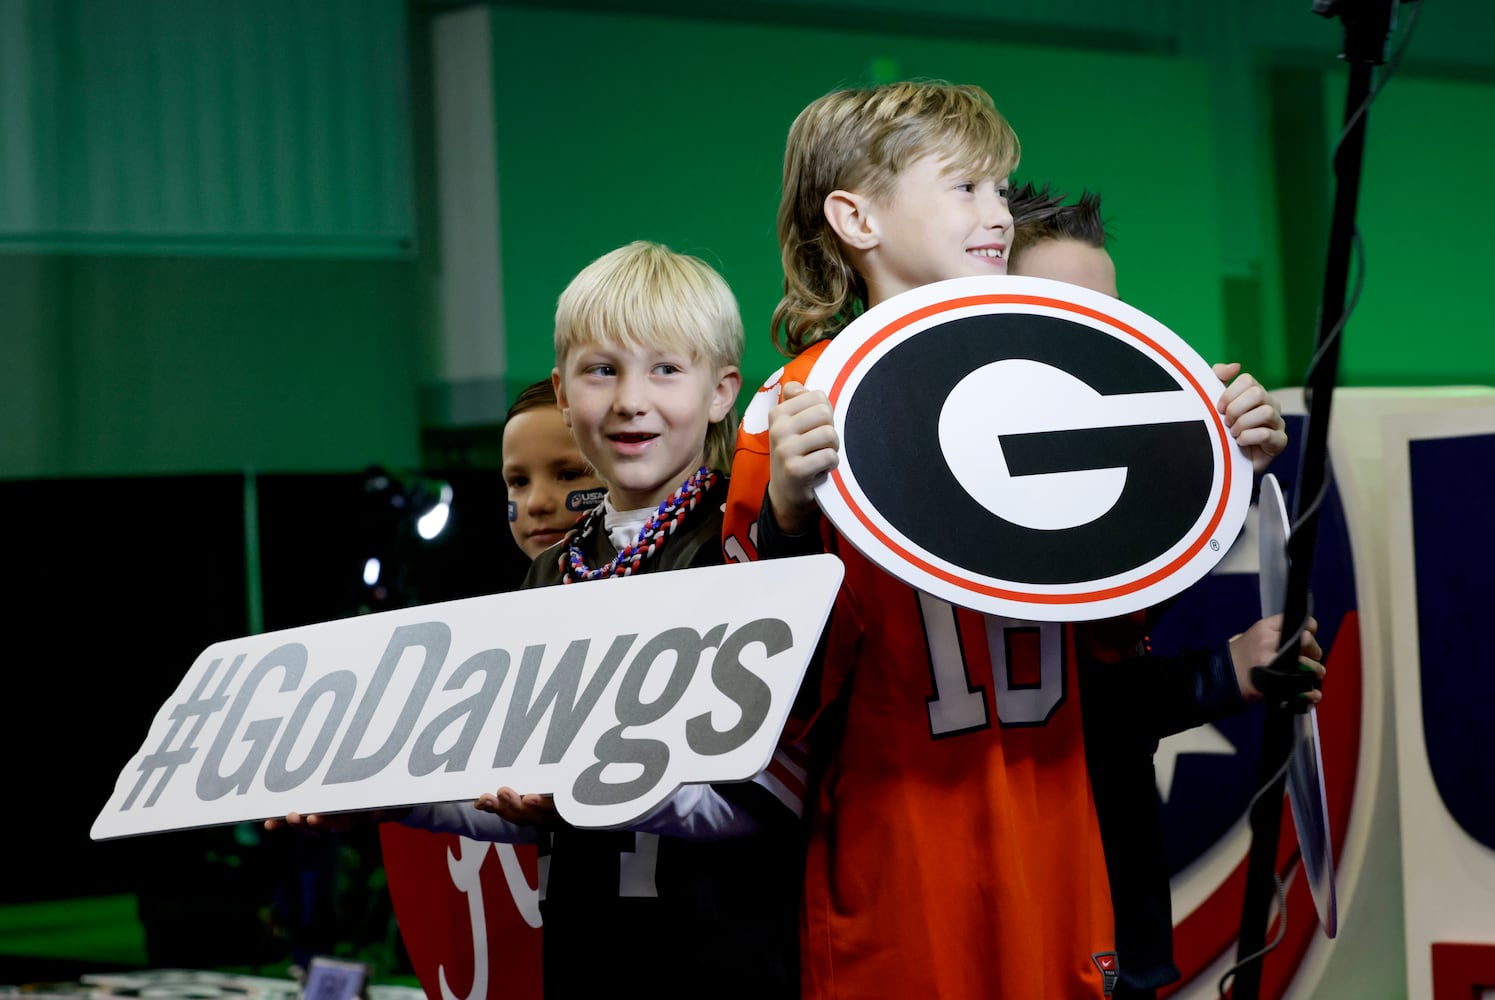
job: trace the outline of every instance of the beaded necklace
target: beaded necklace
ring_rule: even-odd
[[[583,543],[603,526],[605,519],[604,505],[597,506],[588,513],[559,558],[559,566],[564,584],[614,577],[625,577],[637,571],[642,563],[661,548],[665,539],[680,525],[702,496],[714,486],[718,478],[716,473],[703,465],[662,503],[641,528],[638,539],[624,549],[610,562],[596,568],[588,568],[583,555]]]

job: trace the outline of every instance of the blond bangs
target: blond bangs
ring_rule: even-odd
[[[875,197],[886,197],[900,174],[920,159],[933,155],[948,162],[948,170],[978,178],[1008,177],[1020,161],[1020,145],[1016,134],[985,91],[977,87],[952,85],[939,82],[911,82],[882,88],[869,111],[876,123],[866,146],[868,154],[846,186],[861,189]]]
[[[557,367],[563,370],[568,353],[579,346],[598,345],[680,352],[715,369],[740,368],[745,338],[739,307],[725,280],[705,262],[655,243],[638,241],[608,253],[584,268],[562,293],[557,304],[554,340]],[[730,470],[736,425],[736,409],[730,409],[725,419],[709,425],[702,445],[709,467],[724,472]]]
[[[995,130],[974,127],[963,130],[963,134],[950,137],[945,155],[948,164],[947,171],[976,178],[1008,178],[1016,170],[1020,156],[1020,147],[1016,136],[1009,127]]]
[[[704,262],[653,243],[640,241],[624,246],[597,259],[577,275],[558,300],[554,344],[558,366],[577,345],[596,344],[678,351],[716,366],[739,365],[745,339],[737,302],[723,279]]]

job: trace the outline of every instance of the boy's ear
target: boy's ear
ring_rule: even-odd
[[[735,405],[742,385],[742,376],[739,368],[735,366],[727,366],[719,371],[718,379],[714,388],[710,409],[710,423],[716,423],[724,419]]]
[[[556,395],[559,409],[563,418],[563,423],[569,428],[571,424],[571,420],[568,403],[564,388],[564,384],[558,368],[553,368],[551,377],[552,385]]]
[[[871,202],[866,196],[838,189],[827,195],[823,207],[827,221],[841,242],[852,249],[866,251],[878,246],[878,240],[871,216]]]

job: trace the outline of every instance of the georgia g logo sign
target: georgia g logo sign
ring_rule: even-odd
[[[1024,619],[1078,621],[1115,616],[1157,604],[1200,578],[1222,557],[1240,531],[1249,503],[1252,470],[1214,407],[1222,387],[1208,365],[1174,333],[1133,307],[1077,286],[1036,278],[992,277],[950,279],[903,293],[866,312],[838,335],[814,366],[806,387],[827,392],[842,445],[842,463],[816,490],[819,504],[841,533],[880,567],[918,589],[977,611]]]

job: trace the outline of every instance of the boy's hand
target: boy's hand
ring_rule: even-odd
[[[265,820],[263,825],[268,832],[286,827],[309,833],[343,834],[360,825],[400,820],[410,813],[410,807],[393,808],[325,814],[312,814],[288,813],[283,819],[273,817]]]
[[[1280,405],[1249,373],[1242,375],[1240,363],[1213,364],[1213,371],[1227,386],[1217,402],[1217,411],[1223,415],[1225,423],[1251,461],[1255,474],[1263,473],[1274,458],[1284,450],[1288,440]]]
[[[1283,615],[1278,614],[1258,621],[1245,632],[1230,638],[1230,652],[1233,666],[1241,693],[1248,702],[1261,701],[1263,694],[1252,681],[1251,672],[1253,667],[1270,665],[1282,643]],[[1321,684],[1326,672],[1321,660],[1323,652],[1315,636],[1318,625],[1316,619],[1310,617],[1301,638],[1299,660],[1300,669],[1316,674],[1317,684]],[[1316,685],[1303,695],[1311,703],[1316,704],[1322,699],[1322,693]]]
[[[770,469],[768,496],[774,518],[780,529],[789,534],[800,534],[814,526],[817,511],[813,490],[820,478],[839,464],[839,440],[834,428],[831,407],[822,391],[807,392],[802,384],[790,381],[782,386],[780,402],[769,411]]]
[[[475,807],[480,810],[496,814],[516,825],[546,828],[559,824],[559,817],[551,796],[536,794],[521,795],[511,788],[506,786],[500,788],[497,793],[483,793],[475,801]]]

